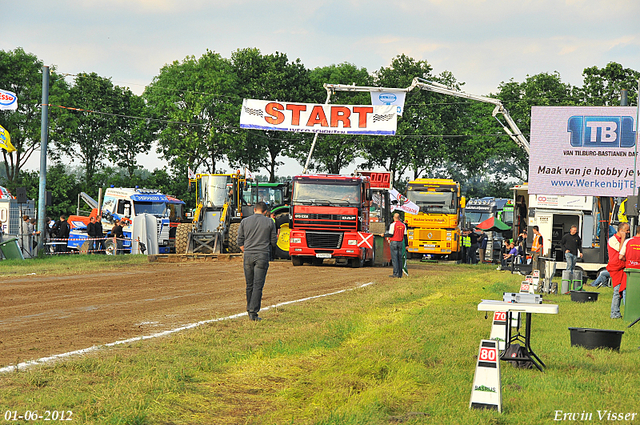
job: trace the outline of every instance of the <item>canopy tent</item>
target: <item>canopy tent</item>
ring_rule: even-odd
[[[504,231],[509,230],[512,228],[497,218],[492,216],[477,225],[476,228],[485,231]]]

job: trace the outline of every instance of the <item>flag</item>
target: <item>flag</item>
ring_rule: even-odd
[[[370,91],[372,105],[392,105],[396,107],[396,112],[398,116],[402,116],[402,112],[403,112],[406,94],[406,89],[386,89],[379,91]]]
[[[397,210],[401,210],[406,213],[414,215],[418,214],[420,208],[414,203],[394,189],[389,190],[390,199],[391,207],[391,211]]]
[[[14,111],[18,109],[17,96],[15,93],[5,90],[0,89],[0,110],[12,110]]]
[[[248,168],[245,168],[245,179],[248,179],[253,180],[254,178],[254,176]]]
[[[16,150],[14,146],[11,143],[11,139],[8,131],[1,126],[0,127],[0,148],[4,149],[8,152],[12,152]]]
[[[196,179],[196,175],[190,167],[188,167],[188,178],[191,180]]]

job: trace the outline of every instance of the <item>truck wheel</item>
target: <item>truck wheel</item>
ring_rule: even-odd
[[[117,247],[112,238],[110,238],[105,241],[105,254],[108,255],[116,255],[116,251]]]
[[[362,259],[360,258],[351,258],[349,261],[350,267],[353,268],[358,268],[363,267],[365,262],[364,257],[365,257],[365,253],[362,253]]]
[[[276,246],[275,250],[276,258],[289,259],[290,257],[289,250],[289,246],[290,226],[289,228],[290,217],[289,213],[284,213],[277,216],[275,220],[276,229],[278,233],[278,237]]]
[[[302,266],[303,264],[302,258],[298,256],[295,256],[291,257],[291,258],[293,266]]]
[[[192,230],[192,223],[179,223],[176,229],[175,244],[175,254],[183,254],[187,253],[187,248],[188,238],[189,232],[193,231]]]
[[[373,267],[375,264],[375,244],[374,247],[371,251],[372,251],[371,256],[371,258],[365,263],[369,266]]]
[[[240,223],[231,223],[229,227],[228,236],[228,253],[240,253],[241,251],[237,243],[237,239],[238,231]]]

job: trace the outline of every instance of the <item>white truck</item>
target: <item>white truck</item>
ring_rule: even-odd
[[[105,192],[101,208],[101,215],[103,229],[105,234],[111,230],[115,222],[123,218],[128,219],[128,224],[122,229],[126,239],[123,244],[122,248],[126,253],[131,251],[131,237],[133,233],[132,222],[135,217],[145,213],[156,217],[156,229],[159,253],[170,253],[170,217],[171,211],[170,204],[175,203],[175,199],[163,194],[156,190],[135,188],[108,188]],[[74,216],[70,220],[72,226],[68,247],[82,251],[88,249],[87,241],[82,240],[87,238],[86,225],[88,218],[80,220],[78,216]],[[98,205],[96,201],[85,195],[83,199],[95,210],[92,215],[96,213]],[[114,247],[109,239],[106,243],[107,253],[112,253]]]
[[[543,237],[543,257],[556,259],[556,270],[564,270],[566,266],[563,251],[560,247],[560,242],[563,236],[570,231],[571,226],[576,225],[582,241],[583,258],[578,260],[576,270],[583,270],[593,277],[606,268],[605,256],[606,248],[606,236],[600,237],[603,234],[599,217],[603,214],[608,221],[608,213],[602,213],[602,202],[598,197],[590,196],[536,195],[528,193],[528,184],[513,186],[515,207],[514,216],[514,239],[526,225],[528,234],[529,250],[532,239],[532,226],[537,225]]]

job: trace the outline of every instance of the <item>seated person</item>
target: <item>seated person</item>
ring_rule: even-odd
[[[513,262],[518,254],[518,248],[514,245],[513,241],[511,241],[508,246],[508,252],[504,254],[503,255],[502,263],[502,267],[506,267],[508,264]]]

